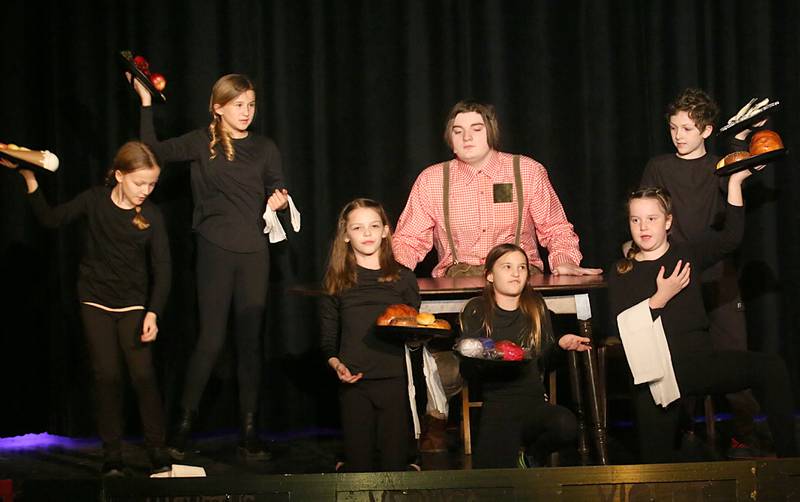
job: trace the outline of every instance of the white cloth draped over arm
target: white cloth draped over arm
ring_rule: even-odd
[[[440,414],[448,415],[448,406],[447,399],[444,393],[435,359],[430,353],[425,345],[423,348],[423,372],[426,379],[426,383],[428,399],[428,409],[435,408]],[[407,373],[408,391],[409,400],[414,428],[415,438],[420,438],[421,430],[416,403],[416,390],[413,381],[413,375],[409,348],[407,344],[405,347],[405,356]]]
[[[681,397],[672,364],[670,353],[660,316],[653,322],[649,306],[649,298],[620,313],[617,317],[617,322],[627,360],[636,384],[648,383],[655,403],[664,407]]]
[[[265,224],[264,233],[269,234],[269,239],[270,243],[276,243],[287,239],[286,233],[283,228],[277,216],[276,211],[270,208],[267,204],[263,217]],[[294,232],[299,232],[301,225],[301,216],[295,205],[291,196],[287,196],[291,223]]]

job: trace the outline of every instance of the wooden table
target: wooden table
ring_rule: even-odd
[[[607,440],[605,421],[605,404],[604,386],[600,385],[596,354],[593,350],[579,353],[571,351],[568,358],[571,389],[575,403],[579,429],[579,451],[583,465],[589,464],[589,446],[582,388],[580,382],[583,373],[591,423],[591,430],[596,449],[598,464],[608,465]],[[544,296],[548,309],[557,314],[576,314],[580,335],[592,339],[591,311],[588,290],[607,287],[603,276],[558,276],[538,274],[530,278],[530,284]],[[485,284],[483,277],[461,277],[457,278],[417,278],[422,300],[420,311],[437,314],[448,313],[460,313],[468,300],[481,292]]]
[[[597,462],[602,465],[608,465],[607,441],[605,422],[605,402],[604,393],[599,382],[595,350],[577,353],[570,350],[568,359],[569,363],[570,384],[575,402],[579,428],[579,451],[583,465],[589,464],[589,446],[582,388],[580,381],[583,374],[588,401],[590,426],[597,453]],[[544,296],[548,309],[555,313],[577,315],[579,335],[592,339],[591,311],[588,290],[605,288],[607,284],[603,276],[557,276],[539,274],[530,278],[531,285]],[[445,313],[460,313],[467,300],[479,294],[485,283],[483,277],[462,277],[458,278],[417,278],[422,302],[420,311],[438,314]],[[320,284],[291,287],[288,292],[307,296],[317,296],[323,293]]]

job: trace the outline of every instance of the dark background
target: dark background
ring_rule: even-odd
[[[626,190],[636,184],[648,157],[673,150],[663,115],[665,105],[687,85],[707,89],[721,104],[723,122],[753,96],[776,98],[783,104],[771,121],[792,151],[800,153],[799,105],[800,4],[793,1],[423,1],[199,1],[39,2],[4,1],[0,21],[3,105],[0,109],[0,141],[57,152],[62,164],[56,174],[38,172],[43,191],[52,203],[67,201],[102,178],[117,147],[138,134],[138,102],[123,79],[118,52],[129,48],[148,57],[153,70],[166,74],[168,103],[156,107],[157,130],[165,138],[208,125],[207,103],[213,81],[227,72],[248,73],[258,84],[258,112],[252,130],[272,136],[283,152],[288,185],[303,216],[303,229],[286,243],[272,246],[271,298],[265,337],[262,425],[272,432],[336,426],[335,380],[319,353],[314,301],[287,293],[292,285],[320,280],[338,209],[351,198],[365,195],[382,201],[396,221],[416,175],[426,166],[450,157],[441,137],[445,115],[454,102],[470,96],[497,105],[505,151],[527,154],[543,163],[580,238],[586,265],[609,267],[627,233],[622,206]],[[75,435],[92,434],[90,380],[75,294],[76,271],[83,240],[80,224],[55,231],[40,228],[26,204],[22,179],[15,172],[0,170],[0,263],[4,293],[0,342],[0,436],[43,431]],[[798,352],[793,340],[798,331],[798,207],[796,158],[791,156],[748,181],[746,240],[739,251],[752,348],[783,354],[798,384]],[[187,165],[173,165],[165,171],[153,197],[166,214],[172,243],[174,282],[168,310],[160,324],[157,359],[166,401],[174,413],[187,358],[196,337],[191,202]],[[203,427],[231,426],[236,421],[234,355],[230,348],[221,359],[201,405]],[[598,335],[611,333],[603,292],[592,295]]]

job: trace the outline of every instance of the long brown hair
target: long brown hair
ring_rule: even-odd
[[[214,110],[215,105],[223,106],[243,93],[250,90],[255,91],[255,87],[251,80],[246,76],[241,74],[228,74],[218,79],[212,88],[209,104],[209,113],[211,114],[212,120],[208,128],[211,139],[209,144],[210,158],[214,159],[217,154],[214,147],[219,143],[222,147],[227,161],[233,161],[235,157],[235,150],[228,132],[224,130],[221,117]]]
[[[526,339],[520,340],[522,347],[533,347],[538,353],[541,348],[541,341],[542,321],[545,314],[546,305],[541,295],[535,292],[527,280],[520,295],[519,306],[521,311],[531,322],[531,328]],[[492,321],[497,304],[495,297],[495,291],[493,282],[488,281],[488,276],[492,271],[494,264],[503,256],[512,252],[520,252],[525,258],[527,269],[530,270],[530,266],[528,256],[522,248],[512,243],[504,243],[496,246],[490,250],[486,257],[485,264],[484,278],[487,279],[483,292],[484,303],[486,307],[483,324],[487,336],[492,337]]]
[[[367,208],[375,210],[379,214],[383,226],[390,226],[387,215],[381,204],[373,200],[365,198],[358,198],[346,204],[340,212],[337,223],[336,234],[332,243],[327,267],[324,279],[324,290],[331,295],[336,295],[347,289],[355,286],[357,282],[356,258],[352,246],[345,241],[347,228],[348,217],[353,210],[361,208]],[[399,279],[400,265],[395,261],[392,250],[391,227],[389,233],[381,241],[379,261],[382,274],[378,281],[383,282],[390,282]]]
[[[139,141],[129,141],[120,147],[113,160],[111,168],[107,171],[105,179],[105,184],[110,187],[114,187],[117,183],[115,174],[117,170],[124,175],[142,169],[146,169],[159,168],[156,158],[151,149],[146,145]],[[142,230],[149,228],[150,224],[147,220],[141,213],[141,207],[137,205],[135,208],[136,213],[132,221],[133,225]]]
[[[652,199],[656,200],[664,213],[667,217],[672,215],[672,202],[670,194],[665,188],[657,187],[646,187],[634,191],[630,193],[627,199],[626,204],[627,213],[629,214],[630,204],[632,200],[639,199]],[[635,257],[641,250],[635,241],[631,240],[631,246],[623,259],[618,261],[616,265],[616,270],[618,274],[623,274],[627,273],[633,269]]]

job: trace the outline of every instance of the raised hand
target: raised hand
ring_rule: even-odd
[[[133,78],[132,74],[126,71],[125,76],[129,83],[132,83],[133,87],[135,91],[139,96],[141,101],[141,106],[146,107],[151,106],[152,102],[152,96],[145,86],[137,79]]]
[[[657,284],[657,292],[650,298],[649,302],[650,308],[662,308],[675,296],[690,283],[691,273],[691,266],[689,262],[684,263],[683,260],[678,260],[675,267],[669,276],[665,276],[665,267],[661,266],[656,280]]]

